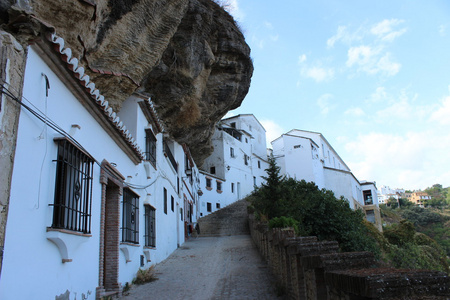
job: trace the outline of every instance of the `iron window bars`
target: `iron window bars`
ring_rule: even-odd
[[[178,172],[178,168],[177,163],[175,159],[169,146],[165,140],[164,143],[164,152],[167,158],[168,158],[172,165],[176,172],[177,170]]]
[[[156,138],[153,133],[150,129],[147,129],[146,132],[146,144],[145,159],[149,161],[155,166],[156,166]]]
[[[130,189],[123,189],[123,205],[122,228],[122,241],[137,244],[139,243],[139,197],[133,193]]]
[[[93,161],[92,157],[81,150],[66,139],[55,139],[58,148],[57,159],[55,160],[57,164],[56,168],[55,191],[54,203],[49,205],[53,207],[53,219],[52,228],[65,229],[90,234],[91,224],[92,192],[93,168]]]
[[[145,236],[144,234],[145,242],[145,246],[152,247],[156,247],[156,240],[155,219],[155,208],[154,208],[149,205],[144,205],[145,211],[144,215],[145,223]]]

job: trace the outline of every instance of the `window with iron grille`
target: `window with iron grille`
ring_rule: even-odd
[[[154,165],[156,165],[156,142],[157,142],[156,138],[153,133],[150,129],[147,129],[146,132],[146,144],[145,155],[145,159],[149,161]]]
[[[57,139],[56,141],[58,148],[56,163],[55,196],[53,205],[53,217],[52,228],[66,229],[89,234],[91,225],[91,208],[93,168],[93,159],[66,139]]]
[[[123,189],[123,206],[122,229],[122,241],[137,244],[139,243],[139,197],[135,194],[129,189]]]
[[[155,218],[155,208],[154,208],[149,205],[144,205],[145,211],[144,215],[145,223],[145,236],[144,234],[145,241],[145,246],[152,247],[156,247],[156,230],[155,223],[156,225]]]
[[[171,196],[171,209],[173,213],[174,211],[174,198],[175,197]]]

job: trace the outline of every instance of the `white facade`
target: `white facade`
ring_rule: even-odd
[[[348,201],[350,208],[354,209],[359,208],[373,210],[372,206],[378,207],[378,202],[377,191],[374,183],[360,182],[351,172],[349,168],[323,136],[319,133],[294,129],[272,141],[273,152],[272,153],[282,174],[297,180],[304,180],[308,182],[314,182],[320,189],[324,188],[333,191],[337,198],[343,197]]]
[[[187,223],[195,222],[198,199],[199,173],[186,147],[169,140],[162,132],[149,100],[133,96],[126,100],[120,112],[114,112],[87,78],[76,79],[76,72],[69,70],[66,63],[57,60],[66,49],[61,48],[56,54],[41,44],[29,49],[24,85],[24,102],[42,117],[42,121],[23,108],[20,115],[4,250],[2,273],[0,281],[0,299],[51,299],[63,295],[70,299],[94,299],[108,292],[118,292],[125,283],[133,280],[139,268],[146,268],[163,260],[185,241]],[[70,171],[70,166],[85,165],[63,160],[59,144],[67,145],[67,158],[80,157],[92,161],[92,179],[79,175],[80,171]],[[150,130],[155,137],[154,161],[146,161],[143,149],[147,149],[146,138]],[[56,193],[73,202],[56,205]],[[125,194],[134,199],[136,206],[125,206]],[[150,229],[149,217],[145,213],[154,212],[154,226]],[[49,128],[48,124],[54,124],[71,135]],[[147,235],[154,237],[156,241],[146,239]],[[56,213],[56,206],[65,213]],[[56,222],[55,215],[64,222]],[[77,213],[74,208],[87,213]]]
[[[255,186],[260,186],[265,180],[261,177],[266,175],[265,169],[268,167],[265,130],[256,118],[251,114],[243,114],[222,120],[218,125],[212,139],[214,148],[214,152],[206,159],[201,168],[201,175],[200,184],[203,194],[200,199],[200,216],[204,216],[228,205],[247,196],[253,191]],[[218,181],[221,188],[219,191],[217,188]]]

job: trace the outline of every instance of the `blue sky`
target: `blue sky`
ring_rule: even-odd
[[[381,1],[314,1],[288,0],[278,1],[256,0],[224,0],[239,23],[250,46],[255,69],[250,90],[241,107],[227,114],[253,113],[266,128],[268,142],[293,128],[321,132],[351,169],[358,179],[376,181],[378,186],[387,185],[393,188],[423,189],[435,183],[450,187],[450,1],[417,1],[411,0]]]

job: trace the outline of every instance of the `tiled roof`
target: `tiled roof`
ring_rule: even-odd
[[[141,160],[144,160],[144,155],[134,138],[126,127],[117,115],[117,113],[110,107],[108,102],[96,87],[87,74],[85,74],[85,69],[79,63],[78,59],[72,56],[72,50],[64,45],[64,39],[56,34],[55,32],[48,32],[46,35],[46,39],[53,44],[53,47],[56,52],[60,54],[61,60],[67,64],[67,68],[72,71],[74,76],[90,95],[94,102],[107,118],[110,123],[118,130],[127,144],[131,147]],[[127,75],[119,73],[118,76]],[[112,75],[116,75],[116,73],[111,73]]]

